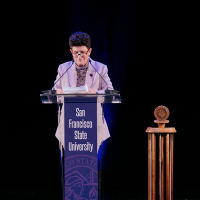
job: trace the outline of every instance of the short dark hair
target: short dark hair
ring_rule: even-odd
[[[80,32],[76,32],[72,34],[69,38],[69,47],[72,48],[74,46],[86,46],[89,50],[91,47],[91,40],[90,36],[86,33],[82,32],[78,31]]]

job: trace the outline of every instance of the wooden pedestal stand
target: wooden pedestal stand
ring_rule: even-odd
[[[155,109],[154,114],[155,118],[158,119],[153,121],[158,124],[158,128],[147,127],[146,131],[148,134],[148,200],[155,200],[156,198],[156,135],[158,135],[159,139],[159,200],[164,200],[164,141],[165,143],[165,149],[166,171],[166,200],[173,200],[173,163],[174,141],[174,133],[176,133],[175,127],[165,128],[165,124],[169,122],[169,120],[165,120],[169,117],[169,111],[167,107],[163,106],[159,106]]]

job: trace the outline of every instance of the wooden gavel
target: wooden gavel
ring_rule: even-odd
[[[154,111],[154,115],[157,120],[153,121],[158,124],[158,128],[147,127],[146,131],[148,134],[148,200],[155,200],[156,198],[156,135],[158,135],[159,141],[159,200],[164,200],[164,140],[165,142],[165,149],[166,171],[166,200],[173,200],[173,164],[174,142],[174,133],[176,133],[175,127],[165,128],[165,124],[169,122],[170,121],[166,119],[169,117],[169,111],[167,107],[163,106],[158,106]]]

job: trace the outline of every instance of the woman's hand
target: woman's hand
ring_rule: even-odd
[[[89,92],[86,93],[90,94],[97,94],[96,90],[94,89],[89,89]]]
[[[56,92],[58,94],[64,94],[62,89],[57,89]]]

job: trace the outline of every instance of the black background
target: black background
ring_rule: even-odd
[[[103,182],[103,189],[126,189],[135,191],[142,190],[147,191],[148,180],[147,167],[147,137],[146,128],[150,126],[158,126],[153,123],[154,117],[154,109],[161,104],[169,108],[170,113],[168,126],[176,128],[174,152],[174,189],[200,189],[199,176],[199,80],[199,13],[200,5],[196,1],[188,3],[184,2],[174,3],[164,2],[160,3],[128,1],[73,0],[60,3],[55,1],[44,3],[32,1],[2,3],[2,57],[1,61],[2,71],[2,92],[1,99],[2,103],[1,136],[0,144],[1,148],[1,188],[54,189],[60,189],[60,176],[58,142],[55,136],[57,125],[57,105],[43,105],[39,96],[42,90],[51,89],[57,73],[58,65],[71,60],[68,44],[68,39],[71,34],[77,31],[87,32],[92,38],[92,59],[107,64],[111,80],[115,89],[121,92],[122,103],[106,105],[106,116],[111,136],[105,143],[105,148]]]

